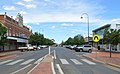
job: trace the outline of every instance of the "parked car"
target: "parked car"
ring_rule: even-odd
[[[30,44],[26,44],[26,46],[22,47],[18,47],[18,50],[21,50],[22,52],[26,50],[28,51],[33,50],[34,50],[34,47]]]
[[[76,47],[75,51],[80,51],[78,52],[87,51],[91,53],[92,51],[92,46],[90,45],[80,45]]]
[[[39,49],[47,48],[49,46],[44,45],[40,45],[36,48]]]
[[[75,47],[76,48],[77,45],[72,45],[74,46],[70,46],[70,48],[72,51]]]

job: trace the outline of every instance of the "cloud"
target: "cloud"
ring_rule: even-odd
[[[26,4],[22,2],[17,2],[16,4],[20,5],[28,9],[32,8],[36,8],[38,6],[34,4]]]
[[[15,10],[17,9],[13,6],[3,6],[3,9],[6,10]]]
[[[29,9],[30,8],[36,8],[36,5],[34,4],[29,4],[24,6]]]
[[[22,1],[28,2],[32,2],[34,0],[24,0]]]
[[[43,0],[46,2],[50,2],[52,0]]]
[[[21,14],[27,14],[27,12],[23,11],[18,12]]]
[[[57,27],[53,26],[50,28],[54,29]]]
[[[61,24],[61,26],[73,26],[73,24],[68,24],[65,23]]]

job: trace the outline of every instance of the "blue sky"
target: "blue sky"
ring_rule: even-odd
[[[4,14],[4,12],[7,12],[7,15],[12,16],[15,18],[17,14],[17,13],[21,13],[23,15],[24,19],[24,23],[34,31],[32,32],[36,32],[36,31],[41,33],[45,35],[44,36],[51,39],[55,39],[57,43],[59,43],[63,40],[64,41],[69,37],[73,37],[78,34],[83,34],[81,35],[87,36],[87,16],[85,15],[83,15],[84,18],[82,19],[80,18],[83,12],[84,13],[88,13],[89,17],[90,27],[90,32],[92,35],[92,30],[93,30],[103,25],[111,23],[111,24],[120,23],[120,0],[0,0],[0,14]]]

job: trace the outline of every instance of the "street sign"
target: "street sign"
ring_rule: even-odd
[[[92,38],[94,42],[98,42],[100,40],[100,36],[96,34],[92,37]]]

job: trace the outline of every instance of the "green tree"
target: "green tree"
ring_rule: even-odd
[[[29,43],[33,45],[38,45],[36,46],[41,45],[50,45],[55,44],[53,40],[53,39],[44,38],[44,35],[37,32],[35,32],[35,33],[31,35],[29,39]]]
[[[109,29],[111,30],[109,31],[108,31],[104,34],[104,38],[102,39],[104,39],[104,43],[110,44],[110,59],[111,57],[111,50],[112,46],[117,45],[118,45],[119,42],[120,44],[120,29],[118,30]]]
[[[43,35],[37,32],[36,32],[30,36],[29,43],[33,45],[41,45],[42,43]]]
[[[3,26],[2,25],[0,22],[0,45],[4,45],[6,42],[7,41],[6,38],[5,34],[7,33],[7,28]]]
[[[73,45],[74,43],[74,42],[73,38],[69,37],[67,41],[64,43],[67,45]]]
[[[80,35],[76,35],[75,37],[74,35],[74,38],[69,37],[66,41],[61,43],[61,45],[80,45],[85,43],[84,37]]]

